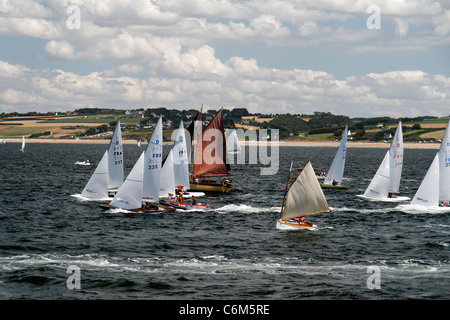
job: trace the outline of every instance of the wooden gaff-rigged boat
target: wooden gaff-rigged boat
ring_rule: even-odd
[[[227,151],[222,114],[222,109],[217,113],[201,133],[194,150],[194,161],[192,171],[190,175],[190,191],[216,192],[220,192],[224,193],[229,192],[232,188],[232,182],[227,177],[230,173],[230,166],[226,161]],[[217,179],[212,179],[214,177]]]
[[[312,223],[304,221],[304,216],[314,215],[320,213],[331,212],[313,169],[309,160],[289,187],[289,181],[292,168],[292,162],[290,168],[283,202],[280,217],[276,224],[276,229],[287,230],[317,230],[317,226]]]

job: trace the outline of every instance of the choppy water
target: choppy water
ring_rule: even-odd
[[[231,193],[207,198],[210,210],[156,214],[105,212],[95,202],[83,202],[70,196],[81,192],[105,150],[107,145],[29,144],[25,153],[19,153],[19,144],[4,144],[0,149],[0,299],[103,299],[232,300],[363,299],[450,299],[450,214],[408,214],[395,209],[396,204],[368,203],[354,197],[364,191],[387,150],[348,148],[345,175],[349,190],[324,190],[328,203],[337,210],[330,214],[321,214],[308,218],[320,227],[317,232],[290,232],[275,230],[275,223],[280,211],[290,160],[296,160],[296,171],[310,158],[315,169],[327,171],[335,152],[335,148],[280,147],[280,168],[276,175],[261,177],[259,165],[232,165],[234,188]],[[406,149],[401,194],[413,196],[437,150],[422,150]],[[124,145],[125,172],[128,173],[142,150],[134,145]],[[71,274],[69,266],[79,267],[81,288],[68,289],[67,281]],[[369,289],[370,266],[379,268],[379,289]],[[86,159],[92,160],[93,166],[80,166],[73,163]]]

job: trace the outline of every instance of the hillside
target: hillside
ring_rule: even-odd
[[[52,139],[107,139],[112,136],[112,132],[118,120],[122,123],[123,139],[137,140],[141,139],[146,140],[160,116],[163,116],[164,133],[166,141],[170,139],[172,131],[178,128],[180,121],[187,127],[197,115],[198,109],[180,110],[161,108],[130,110],[98,109],[80,109],[73,112],[61,114],[39,114],[35,113],[19,114],[0,114],[0,138],[18,138],[24,136],[29,138]],[[345,125],[349,126],[350,134],[349,139],[355,141],[387,141],[393,135],[400,119],[386,117],[366,118],[351,118],[341,115],[334,115],[328,112],[316,112],[312,114],[250,114],[244,107],[231,110],[223,109],[224,122],[225,128],[234,128],[244,130],[279,129],[279,140],[286,141],[334,141],[340,139]],[[425,117],[401,118],[405,142],[438,142],[442,137],[449,118],[448,118]],[[218,110],[209,110],[202,115],[203,122],[207,123],[215,114]]]

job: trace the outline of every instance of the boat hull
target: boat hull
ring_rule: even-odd
[[[393,198],[387,198],[389,197],[381,198],[376,198],[368,197],[364,195],[356,195],[357,197],[367,201],[376,202],[387,202],[394,203],[407,201],[412,200],[408,197],[404,196],[400,196]]]
[[[85,197],[80,194],[74,194],[70,196],[73,197],[83,201],[110,201],[114,198],[113,197],[97,198],[91,198]]]
[[[427,207],[419,205],[409,204],[401,204],[396,207],[396,209],[409,213],[429,213],[434,214],[449,213],[450,211],[450,207],[446,207],[434,206]]]
[[[318,230],[318,229],[316,225],[309,222],[299,223],[292,220],[285,220],[279,219],[276,224],[276,228],[279,230],[297,230],[299,231],[304,230],[313,231]]]
[[[334,189],[349,189],[349,186],[336,185],[324,184],[320,184],[321,187],[327,189],[325,188]]]
[[[227,183],[209,182],[199,180],[201,181],[197,182],[190,181],[190,191],[214,192],[226,193],[230,192],[232,188],[232,184],[231,183]]]
[[[147,213],[168,212],[176,209],[170,206],[159,205],[155,205],[151,207],[153,208],[145,209],[141,208],[131,209],[126,209],[126,211],[136,212]],[[120,209],[120,208],[106,204],[99,204],[99,207],[106,210],[115,209]]]
[[[194,209],[204,209],[208,207],[207,205],[197,204],[193,205],[195,204],[184,203],[182,205],[181,203],[175,202],[168,200],[159,200],[160,204],[166,206],[170,206],[176,209],[181,209],[185,210]]]

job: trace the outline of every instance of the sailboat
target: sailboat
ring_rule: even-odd
[[[341,185],[345,166],[346,154],[346,148],[348,132],[348,126],[346,126],[343,132],[343,134],[339,149],[337,151],[330,168],[325,178],[324,183],[319,185],[323,188],[346,189],[350,187]]]
[[[410,209],[422,211],[441,212],[450,212],[450,131],[450,120],[449,120],[438,152],[435,156],[427,172],[410,204],[400,205],[397,207],[400,209]]]
[[[293,183],[289,186],[289,181],[292,169],[293,161],[291,163],[281,210],[280,217],[277,221],[276,228],[282,230],[317,230],[317,226],[311,222],[304,221],[304,216],[314,215],[314,214],[330,212],[331,210],[328,205],[322,190],[317,179],[310,161],[308,161],[296,178]]]
[[[221,108],[205,128],[198,139],[194,152],[194,162],[192,172],[190,176],[190,190],[194,191],[215,192],[229,192],[232,188],[232,183],[227,177],[230,173],[230,166],[226,160],[227,152],[222,112]],[[223,177],[222,180],[218,179],[210,179],[213,177]]]
[[[108,150],[106,150],[103,156],[82,192],[80,197],[87,200],[96,200],[98,201],[110,199],[108,193]],[[77,196],[76,194],[72,196]]]
[[[141,155],[124,182],[110,203],[111,204],[100,204],[99,206],[104,209],[123,209],[128,211],[141,212],[160,212],[171,211],[176,210],[169,206],[162,206],[158,204],[160,193],[160,183],[162,159],[163,133],[162,135],[162,118],[159,119],[146,149]]]
[[[401,177],[403,164],[403,138],[401,122],[400,120],[392,140],[391,145],[371,182],[363,195],[358,195],[356,196],[368,201],[397,202],[407,201],[411,198],[404,196],[398,196],[396,195],[399,191]]]
[[[120,121],[118,121],[112,138],[109,145],[97,167],[80,195],[71,195],[74,197],[80,198],[84,200],[97,201],[112,199],[122,184],[124,175],[123,168],[123,150],[121,132]]]
[[[181,120],[174,144],[164,162],[161,177],[160,196],[165,197],[169,196],[169,199],[160,199],[159,203],[163,205],[168,205],[178,209],[188,209],[205,208],[209,206],[197,202],[195,198],[197,196],[204,196],[204,192],[187,192],[185,187],[189,185],[189,173],[186,138],[183,123]],[[190,198],[192,202],[185,202],[183,198]]]
[[[238,139],[236,130],[233,129],[229,135],[228,136],[226,144],[227,146],[227,153],[230,154],[236,154],[240,153],[242,149],[241,147]]]
[[[25,139],[24,135],[22,139],[22,143],[21,147],[20,152],[25,152],[25,147],[26,141],[25,143]]]

